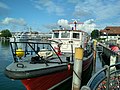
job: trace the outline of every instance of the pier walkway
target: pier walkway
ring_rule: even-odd
[[[97,52],[96,57],[96,71],[94,72],[96,72],[103,68],[102,66],[102,62],[99,56],[100,56],[99,53],[100,52]]]
[[[101,53],[97,52],[96,57],[96,67],[95,74],[94,72],[92,78],[88,81],[87,85],[82,87],[81,90],[120,90],[120,65],[119,58],[120,60],[120,55],[112,51],[111,50],[104,47],[104,51],[103,49]],[[104,54],[108,54],[106,58],[102,58],[102,54],[104,53]],[[109,61],[109,65],[108,62],[106,65],[105,60]],[[107,53],[106,51],[107,49]],[[108,57],[109,55],[109,59]]]

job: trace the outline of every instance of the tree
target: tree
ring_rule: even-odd
[[[91,38],[94,39],[99,38],[100,34],[99,30],[95,29],[97,30],[93,30],[91,34]]]
[[[6,30],[2,30],[1,33],[0,37],[1,36],[2,37],[8,38],[6,37],[11,37],[12,36],[11,32],[7,29]]]

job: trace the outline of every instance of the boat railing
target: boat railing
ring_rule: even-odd
[[[110,66],[106,65],[105,64],[104,68],[103,68],[94,74],[90,80],[88,81],[87,85],[83,86],[82,86],[81,90],[119,90],[120,86],[120,68],[116,68],[116,66],[120,65],[120,62],[118,63]]]
[[[63,61],[61,58],[54,49],[51,45],[51,44],[47,42],[48,43],[42,42],[44,43],[40,42],[41,43],[37,42],[10,42],[12,52],[14,60],[14,62],[18,62],[19,60],[18,59],[24,58],[28,56],[35,56],[35,58],[32,59],[35,59],[36,57],[37,55],[37,60],[39,58],[43,60],[46,65],[48,65],[48,63],[61,63],[59,64],[64,63],[69,63],[67,61]],[[54,55],[54,58],[57,58],[58,61],[54,62],[51,62],[54,60],[47,61],[49,60],[44,60],[42,59],[47,59],[42,57],[41,57],[39,53],[39,51],[47,49],[48,51],[52,51]],[[20,52],[22,53],[19,53],[19,57],[18,55],[18,52]],[[52,54],[51,56],[53,56]],[[22,50],[19,50],[20,49]]]

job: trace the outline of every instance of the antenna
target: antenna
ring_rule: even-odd
[[[79,24],[85,24],[81,22],[77,22],[81,19],[72,19],[73,22],[67,23],[70,24],[74,24],[75,29],[76,31],[76,25]]]
[[[78,22],[81,20],[79,19],[70,19],[73,21],[68,23],[69,24],[75,24],[76,21],[76,24],[85,24],[82,22]]]

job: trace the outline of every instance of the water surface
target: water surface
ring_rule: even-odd
[[[12,61],[13,59],[10,47],[9,41],[1,41],[0,39],[0,90],[27,90],[25,88],[19,80],[12,80],[6,77],[4,74],[5,67],[9,65]]]

